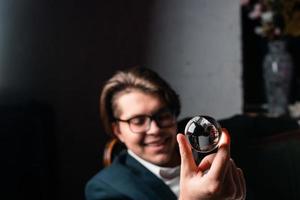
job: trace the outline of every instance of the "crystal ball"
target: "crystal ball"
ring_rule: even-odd
[[[220,124],[213,118],[209,116],[199,116],[201,115],[193,117],[190,121],[189,121],[185,127],[185,131],[184,132],[189,142],[194,150],[201,153],[208,153],[216,149],[218,146],[222,132],[222,129]]]

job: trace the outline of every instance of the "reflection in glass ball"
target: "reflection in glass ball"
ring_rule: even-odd
[[[212,151],[218,147],[218,144],[221,136],[222,130],[220,125],[216,120],[211,117],[207,116],[196,116],[190,120],[187,124],[185,128],[185,134],[194,150],[195,150],[201,153],[208,153]]]

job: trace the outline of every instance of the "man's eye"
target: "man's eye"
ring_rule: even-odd
[[[162,113],[157,116],[157,119],[161,121],[162,120],[169,120],[173,119],[173,117],[172,113],[168,112],[164,112],[166,113]]]
[[[131,119],[130,122],[131,124],[138,125],[143,125],[145,123],[146,119],[146,117],[142,116],[138,117],[136,117]]]

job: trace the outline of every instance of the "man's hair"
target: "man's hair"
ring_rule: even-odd
[[[118,111],[116,105],[117,95],[135,90],[151,94],[158,95],[169,109],[177,116],[179,115],[181,106],[178,94],[172,89],[168,83],[164,80],[155,72],[147,68],[139,67],[133,67],[121,71],[117,71],[104,85],[100,97],[100,116],[106,132],[109,134],[113,135],[111,125],[115,120]]]

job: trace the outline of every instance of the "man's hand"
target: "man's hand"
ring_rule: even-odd
[[[180,192],[179,200],[244,200],[246,196],[246,190],[245,181],[242,170],[236,167],[235,163],[230,157],[230,138],[226,129],[223,129],[219,147],[217,153],[211,154],[205,157],[197,167],[193,157],[190,145],[183,134],[178,134],[177,139],[179,146],[181,158]]]

